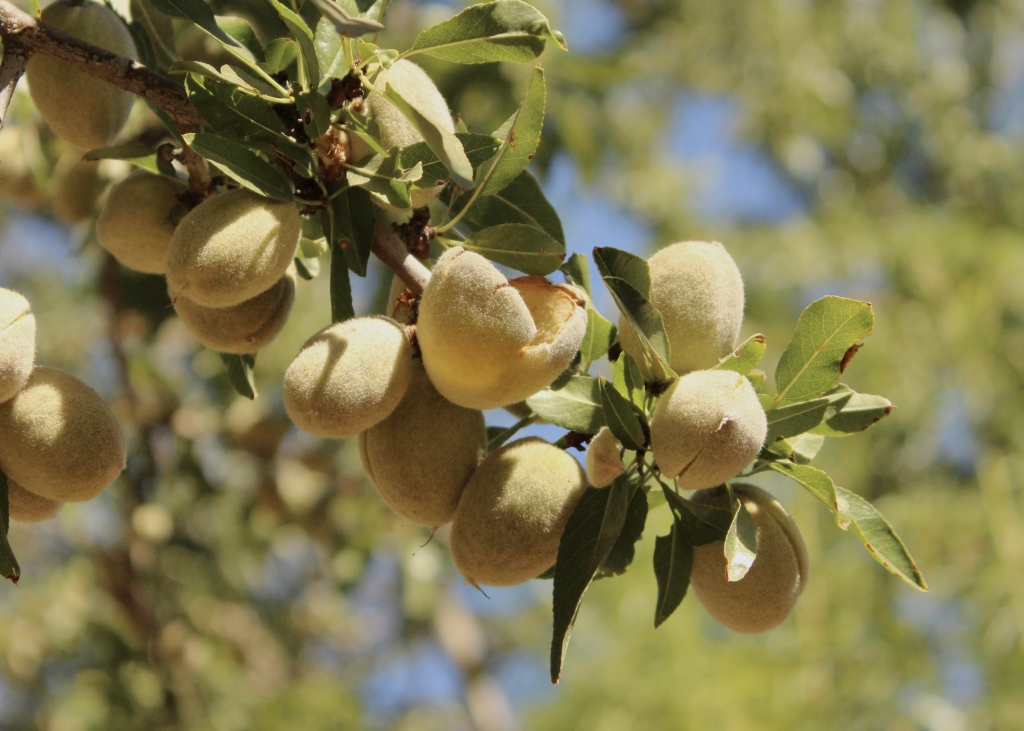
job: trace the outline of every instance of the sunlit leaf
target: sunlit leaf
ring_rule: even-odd
[[[836,489],[840,496],[848,505],[852,521],[849,529],[861,542],[872,556],[877,561],[890,572],[911,586],[921,591],[928,591],[927,583],[904,544],[892,527],[871,504],[859,496],[838,486]]]

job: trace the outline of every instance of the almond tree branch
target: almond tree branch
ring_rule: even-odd
[[[76,69],[140,96],[163,110],[175,120],[181,132],[198,132],[203,124],[202,117],[186,97],[181,87],[169,78],[153,71],[134,60],[108,52],[43,23],[19,9],[6,0],[0,0],[0,37],[3,41],[6,53],[14,51],[28,57],[38,52],[59,59]]]
[[[131,59],[108,52],[43,23],[19,9],[7,0],[0,0],[0,38],[3,42],[5,59],[0,69],[0,102],[5,110],[20,72],[15,59],[22,58],[22,65],[32,54],[39,53],[57,58],[76,69],[140,96],[166,112],[176,123],[182,133],[201,131],[204,120],[185,95],[181,87],[172,80]],[[372,251],[416,294],[421,293],[431,273],[410,254],[391,226],[377,223]],[[209,172],[204,160],[186,147],[186,161],[193,191],[205,193],[209,183]]]
[[[1,131],[5,122],[8,109],[18,82],[23,73],[28,57],[17,48],[9,48],[4,50],[3,59],[0,63],[0,129]]]
[[[412,255],[391,225],[378,221],[375,226],[374,239],[371,251],[394,271],[405,284],[407,288],[417,295],[421,294],[429,281],[431,272],[417,259]]]

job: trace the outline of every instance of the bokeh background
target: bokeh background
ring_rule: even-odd
[[[820,460],[837,482],[874,502],[905,540],[931,586],[919,594],[887,575],[814,499],[786,483],[758,477],[795,514],[811,553],[811,580],[791,619],[766,635],[745,637],[719,627],[691,596],[664,626],[654,631],[653,541],[671,522],[664,507],[653,512],[630,572],[595,584],[585,598],[560,686],[549,685],[550,581],[478,594],[457,577],[440,530],[436,536],[391,514],[362,475],[355,444],[318,441],[290,427],[281,407],[280,375],[303,341],[331,318],[325,276],[301,285],[298,305],[283,335],[257,359],[258,401],[235,397],[216,355],[201,348],[172,315],[159,280],[121,271],[102,256],[87,222],[68,226],[18,176],[10,155],[1,159],[0,284],[26,293],[38,318],[40,361],[83,377],[113,404],[131,438],[129,469],[100,499],[67,507],[52,522],[12,526],[11,541],[23,567],[21,585],[0,587],[0,729],[79,731],[132,729],[441,731],[730,729],[948,731],[1024,729],[1024,4],[1007,0],[566,0],[537,3],[567,38],[570,54],[548,48],[541,60],[549,75],[545,139],[533,166],[563,220],[571,252],[607,245],[645,254],[674,241],[710,237],[726,243],[746,277],[748,300],[743,336],[765,332],[769,376],[804,305],[827,293],[873,301],[877,328],[845,375],[855,390],[888,396],[899,408],[865,434],[828,442]],[[459,66],[422,61],[471,129],[490,132],[514,110],[530,69],[508,65]],[[393,0],[382,45],[405,49],[419,29],[454,14],[462,5]],[[217,13],[245,15],[267,40],[282,33],[264,0],[212,0]],[[379,266],[357,285],[357,311],[379,311],[390,278]],[[10,122],[30,154],[39,144],[31,109],[20,92]],[[216,54],[185,30],[179,42],[196,54]],[[603,291],[596,304],[610,318],[615,310]],[[496,411],[488,423],[511,424],[516,418]],[[140,105],[134,130],[150,123]],[[42,174],[36,186],[60,186]]]

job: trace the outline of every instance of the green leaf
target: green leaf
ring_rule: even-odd
[[[238,77],[229,76],[207,63],[191,60],[178,60],[171,64],[169,68],[169,73],[176,74],[186,74],[191,73],[207,79],[213,79],[232,86],[246,86],[248,83],[243,81]]]
[[[245,146],[214,134],[206,133],[184,135],[187,144],[243,186],[251,190],[276,200],[292,200],[295,191],[293,183],[289,180],[275,167],[257,155]]]
[[[626,521],[627,509],[635,489],[622,474],[609,487],[601,489],[589,488],[583,493],[567,523],[560,540],[554,574],[553,599],[554,624],[550,658],[551,680],[558,683],[572,628],[585,592],[616,542]]]
[[[305,92],[315,88],[319,85],[320,75],[318,57],[314,42],[313,32],[303,18],[295,12],[277,0],[269,0],[291,33],[298,46],[299,54],[298,58],[304,66],[307,77],[306,84],[300,84]]]
[[[739,581],[744,578],[755,560],[757,550],[756,531],[752,517],[742,501],[736,501],[736,509],[724,542],[724,551],[727,563],[727,581],[732,582]]]
[[[407,55],[423,53],[456,63],[471,64],[501,61],[528,62],[543,53],[546,40],[551,40],[564,50],[566,46],[562,34],[552,30],[549,21],[536,9],[522,0],[497,0],[472,6],[450,19],[421,31]]]
[[[733,516],[731,512],[684,499],[673,490],[662,484],[662,491],[678,526],[687,542],[694,546],[704,545],[724,540],[733,521]]]
[[[295,62],[298,54],[298,47],[296,43],[290,39],[284,38],[278,38],[270,42],[265,49],[265,70],[271,74],[276,74],[285,70]]]
[[[593,307],[589,307],[587,328],[580,346],[581,361],[588,369],[590,364],[607,353],[617,338],[617,327],[600,315]]]
[[[4,472],[0,470],[0,527],[2,531],[0,535],[0,575],[17,584],[20,577],[20,567],[8,540],[10,518],[9,513],[9,502],[8,479]]]
[[[747,379],[750,381],[755,390],[759,392],[766,380],[766,375],[763,371],[757,370],[752,370],[750,373],[746,374]]]
[[[212,80],[189,75],[185,80],[186,94],[209,125],[224,137],[237,141],[267,143],[298,163],[307,177],[315,176],[317,171],[316,160],[309,148],[299,144],[282,133],[280,120],[269,104],[232,86]]]
[[[693,547],[685,538],[679,524],[675,522],[667,536],[657,536],[655,543],[653,564],[658,587],[658,593],[654,624],[655,628],[661,625],[678,607],[685,597],[689,584],[693,561]]]
[[[640,540],[645,526],[648,513],[648,502],[646,493],[640,489],[636,489],[629,504],[624,525],[616,541],[595,577],[597,579],[621,575],[628,569],[634,559],[636,542]]]
[[[365,34],[378,32],[384,28],[383,24],[376,19],[376,14],[372,17],[356,12],[355,2],[344,2],[345,8],[331,0],[313,0],[313,2],[333,26],[337,33],[349,37],[357,37]],[[383,13],[383,3],[378,2],[371,4],[371,9],[381,8],[376,13]]]
[[[588,297],[592,297],[592,294],[589,271],[589,264],[586,255],[579,253],[573,253],[567,259],[560,269],[569,277],[574,285],[581,288],[587,293]]]
[[[802,401],[821,396],[837,384],[845,367],[845,358],[850,349],[873,331],[874,317],[870,303],[834,296],[827,296],[810,304],[800,316],[793,338],[781,357],[776,372],[776,385],[778,393],[774,404],[781,405]]]
[[[475,184],[480,186],[479,197],[492,195],[502,190],[524,170],[533,157],[539,145],[545,112],[546,94],[543,68],[536,66],[526,94],[517,112],[499,128],[493,136],[502,140],[502,144],[492,158],[476,170]],[[460,187],[470,188],[474,185],[464,186],[456,180]]]
[[[511,182],[495,194],[478,197],[474,204],[462,219],[462,224],[471,230],[507,223],[527,224],[543,231],[564,246],[565,242],[564,233],[559,216],[544,194],[538,182],[528,170],[522,170]],[[473,194],[468,193],[459,198],[463,206]],[[456,208],[462,207],[457,203]]]
[[[671,382],[676,377],[669,365],[669,343],[661,313],[632,287],[623,280],[602,274],[602,278],[621,312],[637,334],[646,358],[649,362],[651,374],[655,381],[664,383]]]
[[[811,433],[806,433],[787,440],[791,447],[793,456],[798,464],[808,464],[816,457],[824,443],[826,437]]]
[[[301,236],[299,244],[300,253],[302,258],[313,259],[329,251],[330,245],[324,232],[319,214],[303,214],[301,218]]]
[[[400,95],[391,85],[386,84],[383,95],[396,106],[419,133],[430,148],[447,169],[453,182],[463,189],[473,188],[473,168],[456,134],[446,130],[424,115]]]
[[[645,406],[646,392],[640,369],[636,362],[629,353],[623,352],[615,363],[613,378],[613,385],[618,392],[635,406],[639,414],[645,414]]]
[[[314,46],[317,54],[318,62],[323,78],[342,78],[349,72],[342,45],[342,40],[334,26],[326,17],[322,17],[317,24],[314,36]]]
[[[852,393],[849,389],[810,400],[794,403],[767,411],[768,432],[765,443],[771,444],[777,439],[798,435],[811,430],[823,422],[834,417],[850,399]]]
[[[787,461],[770,461],[766,463],[768,467],[789,477],[805,488],[812,494],[824,503],[834,514],[837,523],[843,530],[847,529],[852,519],[849,509],[849,504],[838,497],[837,490],[831,478],[823,471],[810,466],[797,464]]]
[[[511,223],[494,226],[478,231],[459,244],[466,249],[472,251],[500,264],[513,268],[530,275],[545,276],[557,270],[565,258],[565,250],[563,245],[541,230],[528,225]]]
[[[156,54],[161,68],[165,68],[176,58],[174,29],[171,19],[167,15],[156,10],[152,4],[152,0],[130,0],[130,11],[133,21],[138,23],[145,31]],[[36,0],[32,0],[33,6],[37,5]]]
[[[332,323],[338,323],[355,317],[355,313],[352,298],[352,292],[345,255],[337,243],[331,251],[330,292]]]
[[[331,109],[327,99],[315,90],[301,93],[296,96],[296,104],[302,116],[304,130],[311,139],[317,139],[329,130],[331,122]]]
[[[331,235],[333,245],[340,247],[344,254],[348,269],[359,276],[365,277],[373,241],[375,221],[370,194],[360,188],[350,188],[332,198],[329,214],[331,223]]]
[[[853,392],[850,398],[838,413],[812,430],[814,434],[832,437],[847,436],[864,430],[876,423],[889,414],[894,407],[891,402],[883,397]]]
[[[419,162],[410,170],[402,169],[400,163],[400,151],[394,147],[389,155],[376,155],[369,160],[363,163],[361,167],[348,166],[347,179],[350,185],[364,188],[381,201],[401,209],[409,208],[411,204],[410,186],[422,176],[422,168]]]
[[[638,417],[634,412],[631,403],[616,390],[612,384],[602,378],[599,382],[601,390],[602,404],[604,410],[605,420],[609,428],[623,446],[628,449],[641,450],[645,449],[646,439]]]
[[[877,561],[890,572],[917,590],[928,592],[928,586],[922,574],[902,541],[891,526],[871,504],[859,496],[843,488],[835,488],[842,499],[848,504],[852,520],[850,530],[861,542],[872,556]]]
[[[715,369],[734,371],[747,376],[760,362],[766,350],[765,336],[760,333],[752,336],[718,364]]]
[[[595,263],[602,277],[612,277],[622,280],[646,300],[650,300],[651,280],[649,264],[646,260],[628,252],[609,247],[598,247],[593,250]]]
[[[191,21],[215,38],[219,40],[227,46],[242,50],[244,47],[229,35],[219,26],[212,10],[203,0],[148,0],[154,9],[167,15]],[[245,53],[249,56],[249,51],[245,48]]]
[[[152,172],[177,178],[173,165],[169,162],[160,159],[155,151],[145,146],[128,144],[124,145],[99,148],[85,153],[82,159],[88,161],[106,159],[124,160]]]
[[[402,149],[401,165],[405,169],[411,168],[417,163],[423,163],[423,177],[413,185],[417,188],[429,188],[445,184],[449,178],[448,169],[426,142],[420,142]],[[467,133],[457,133],[456,136],[463,148],[474,170],[493,156],[502,143],[490,136]],[[445,203],[450,200],[449,191],[445,191]]]
[[[220,353],[221,358],[226,367],[229,380],[235,391],[242,396],[251,400],[255,399],[257,395],[253,373],[256,356],[252,354],[241,355]]]
[[[222,30],[250,52],[257,61],[264,61],[264,50],[253,27],[244,19],[237,17],[215,17],[215,21]]]
[[[595,434],[605,423],[599,384],[597,379],[590,376],[574,375],[558,389],[545,389],[526,399],[527,406],[542,419],[562,428],[585,434]]]

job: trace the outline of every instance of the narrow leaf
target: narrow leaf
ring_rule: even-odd
[[[494,137],[502,140],[501,146],[491,159],[477,168],[475,180],[477,185],[481,186],[480,197],[492,195],[502,190],[523,171],[532,159],[539,145],[545,112],[546,96],[544,70],[538,65],[534,71],[526,94],[517,112],[495,132]]]
[[[421,31],[407,55],[423,53],[456,63],[471,64],[501,61],[528,62],[543,53],[546,40],[550,40],[564,50],[566,46],[562,34],[552,30],[549,21],[537,9],[521,0],[498,0],[472,6],[450,19]]]
[[[729,582],[735,582],[741,580],[747,573],[755,560],[757,551],[756,532],[752,517],[742,501],[737,501],[736,509],[724,542],[724,552],[727,563],[727,578]]]
[[[641,539],[648,513],[648,502],[646,493],[641,489],[635,489],[628,507],[624,525],[616,541],[595,578],[605,578],[623,574],[631,564],[635,555],[635,544]]]
[[[3,528],[0,532],[0,575],[17,584],[20,577],[20,567],[11,547],[8,538],[10,518],[9,511],[9,501],[8,478],[4,472],[0,470],[0,528]]]
[[[351,286],[345,254],[337,242],[332,248],[330,278],[330,291],[332,323],[338,323],[355,317]]]
[[[87,161],[105,159],[125,160],[151,172],[177,178],[174,168],[170,163],[160,159],[155,151],[145,146],[128,144],[124,145],[99,148],[85,153],[82,159]]]
[[[599,384],[596,378],[583,375],[574,375],[565,384],[556,390],[545,389],[530,397],[526,401],[527,406],[541,418],[559,427],[586,434],[595,434],[605,423]]]
[[[858,393],[854,392],[842,408],[840,412],[812,430],[814,434],[833,437],[845,436],[862,431],[876,423],[889,414],[894,407],[891,402],[883,397]]]
[[[704,545],[724,540],[733,521],[733,515],[728,511],[701,504],[685,499],[663,484],[662,491],[673,514],[676,523],[686,541],[693,546]]]
[[[838,496],[837,489],[829,476],[823,471],[810,466],[797,464],[787,461],[771,461],[766,463],[768,467],[789,477],[804,487],[812,494],[820,500],[834,513],[837,524],[843,529],[847,529],[852,519],[849,504]]]
[[[623,352],[615,363],[613,378],[613,384],[618,392],[634,405],[640,414],[644,413],[646,394],[645,387],[640,369],[636,362],[629,353]]]
[[[617,540],[625,523],[627,510],[634,489],[623,474],[606,489],[588,488],[578,501],[561,537],[554,571],[553,604],[554,623],[550,659],[551,678],[554,683],[558,682],[572,629],[584,594]]]
[[[242,355],[221,353],[220,356],[226,367],[230,383],[236,392],[246,398],[253,400],[257,395],[253,372],[256,357],[255,354],[246,354]]]
[[[752,336],[718,364],[715,369],[735,371],[747,376],[760,362],[766,350],[765,336],[760,333]]]
[[[617,391],[612,384],[603,379],[599,379],[602,401],[606,423],[611,431],[625,448],[635,450],[644,450],[646,443],[646,439],[638,417],[634,412],[630,402]]]
[[[557,270],[565,258],[565,247],[539,228],[524,224],[510,223],[490,227],[476,232],[459,244],[466,249],[477,253],[491,260],[531,275],[545,276]]]
[[[292,36],[298,45],[300,59],[305,65],[308,83],[303,90],[307,91],[318,88],[320,78],[319,63],[315,45],[313,32],[303,18],[278,0],[269,0],[290,31]]]
[[[646,300],[650,300],[651,280],[649,264],[646,260],[628,252],[609,247],[598,247],[593,250],[595,263],[602,277],[612,277],[622,280],[632,288]]]
[[[153,8],[167,15],[191,21],[226,45],[240,49],[244,47],[220,28],[212,10],[203,0],[149,0]]]
[[[469,189],[473,187],[473,168],[457,136],[443,128],[423,114],[407,101],[391,85],[385,85],[384,94],[402,113],[419,133],[430,148],[449,171],[452,181],[462,189]]]
[[[776,385],[778,393],[774,404],[779,405],[802,401],[823,395],[837,384],[841,376],[847,352],[859,341],[873,331],[874,317],[870,303],[834,296],[827,296],[810,304],[800,316],[793,338],[781,357],[776,370]]]
[[[347,37],[354,38],[369,33],[379,32],[385,28],[383,24],[377,20],[366,17],[359,17],[348,12],[332,0],[313,0],[313,2],[334,27],[337,33]]]
[[[560,269],[565,274],[569,277],[574,285],[584,290],[588,296],[592,297],[588,260],[585,254],[579,253],[573,253],[567,259]]]
[[[420,142],[402,149],[401,164],[404,169],[410,169],[420,162],[423,167],[423,175],[413,186],[417,188],[430,188],[445,184],[449,178],[448,169],[426,142]],[[491,136],[460,132],[456,134],[474,170],[491,158],[499,148],[501,143]],[[447,204],[450,200],[450,192],[445,190],[442,200]]]
[[[330,212],[332,244],[343,250],[348,270],[365,278],[373,241],[375,219],[370,194],[360,188],[349,188],[348,190],[335,195],[331,202]]]
[[[793,403],[766,411],[769,430],[765,441],[769,445],[777,439],[798,435],[813,429],[823,422],[836,416],[852,396],[852,391],[846,390],[807,401]]]
[[[292,200],[295,191],[293,183],[285,177],[282,172],[243,145],[211,133],[199,133],[184,135],[187,144],[243,186],[258,193],[277,200]]]
[[[658,587],[658,593],[654,624],[655,628],[661,625],[678,607],[685,597],[689,584],[693,561],[693,548],[684,536],[679,524],[675,523],[667,536],[660,536],[656,538],[653,563]]]
[[[890,572],[914,588],[927,593],[928,587],[922,574],[902,541],[891,526],[871,504],[859,496],[838,486],[836,490],[848,505],[853,519],[850,528],[872,556],[877,561]]]
[[[594,307],[589,307],[587,329],[580,346],[581,362],[586,368],[596,360],[607,353],[617,338],[617,327],[600,315]]]
[[[564,246],[565,240],[563,228],[557,212],[545,196],[538,182],[528,170],[523,170],[507,185],[495,194],[478,197],[473,206],[462,219],[462,225],[471,230],[507,223],[514,223],[530,225],[546,233]],[[458,209],[468,201],[472,194],[466,192],[454,208]]]

